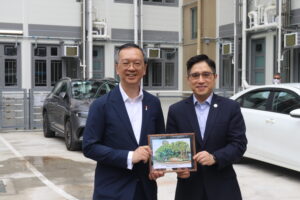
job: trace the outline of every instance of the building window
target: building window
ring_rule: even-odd
[[[34,54],[36,56],[43,57],[47,56],[47,52],[46,47],[37,47],[36,49],[35,47]]]
[[[149,59],[148,64],[147,70],[146,74],[143,79],[143,84],[146,89],[153,89],[157,90],[170,89],[177,89],[177,85],[176,78],[178,74],[178,62],[177,57],[178,59],[178,54],[177,49],[162,48],[160,52],[161,52],[160,59]]]
[[[9,56],[16,56],[17,54],[17,48],[15,46],[11,45],[5,45],[4,48],[4,55]]]
[[[104,76],[104,47],[102,46],[94,46],[93,49],[93,78],[103,78]]]
[[[17,43],[9,43],[1,44],[0,42],[0,88],[5,88],[5,87],[9,88],[13,87],[14,88],[20,87],[21,81],[20,58],[19,51],[20,45]]]
[[[58,48],[56,47],[51,47],[51,56],[58,56]]]
[[[54,86],[56,82],[62,78],[62,61],[60,60],[52,60],[51,63],[51,86]]]
[[[17,63],[15,59],[5,59],[5,86],[17,86]]]
[[[174,86],[175,84],[174,78],[175,74],[175,67],[174,63],[165,63],[165,85],[168,86]]]
[[[153,62],[151,68],[152,66],[152,86],[162,86],[162,63],[160,62],[154,63],[156,62]]]
[[[191,39],[196,39],[197,37],[197,27],[198,29],[197,25],[198,27],[197,18],[197,7],[193,7],[192,9],[191,7]]]
[[[46,60],[36,60],[35,63],[35,86],[47,86],[47,75]]]
[[[63,77],[63,74],[65,77],[66,70],[63,70],[63,62],[60,53],[60,47],[55,45],[33,45],[33,79],[33,85],[36,87],[51,87],[55,85],[55,83]],[[75,64],[71,66],[76,69],[77,65]]]

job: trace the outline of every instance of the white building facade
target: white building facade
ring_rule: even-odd
[[[180,0],[68,0],[54,0],[50,1],[40,0],[6,0],[1,2],[0,11],[0,89],[9,90],[27,89],[48,90],[52,88],[56,81],[65,76],[73,78],[93,78],[116,77],[114,65],[114,55],[117,48],[124,43],[134,42],[142,46],[150,56],[147,74],[143,80],[145,89],[156,91],[182,91],[182,79],[180,75],[182,70],[180,66],[182,54],[181,43],[181,33],[182,21]]]

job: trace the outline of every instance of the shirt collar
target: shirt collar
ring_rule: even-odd
[[[213,97],[213,93],[210,94],[210,95],[205,101],[205,104],[211,105],[212,97]],[[194,105],[200,104],[204,104],[204,103],[200,103],[196,98],[194,94],[193,95],[193,99]]]
[[[144,90],[140,89],[139,94],[137,97],[133,98],[128,97],[128,96],[124,90],[120,82],[119,86],[122,98],[124,102],[129,101],[141,99],[140,100],[144,99],[143,98],[143,91]]]

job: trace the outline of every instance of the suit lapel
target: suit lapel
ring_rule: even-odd
[[[187,114],[189,122],[195,133],[196,139],[201,146],[202,146],[203,142],[201,135],[199,126],[196,113],[195,108],[193,101],[193,95],[190,96],[190,97],[186,99],[186,110],[188,114]]]
[[[217,95],[213,94],[213,98],[212,99],[210,108],[206,124],[205,132],[204,137],[204,145],[210,136],[216,120],[215,120],[219,109],[218,108],[218,99]]]
[[[129,117],[126,109],[125,104],[121,95],[121,93],[119,87],[118,85],[116,89],[112,91],[112,100],[114,108],[116,112],[119,116],[124,126],[127,130],[127,132],[131,138],[133,142],[137,145],[138,145],[134,134],[133,129],[131,125]]]
[[[149,101],[148,100],[148,95],[145,91],[144,94],[144,95],[142,103],[142,121],[141,132],[139,144],[141,144],[139,145],[143,144],[143,141],[147,141],[147,138],[145,138],[147,135],[147,127],[148,123],[147,123],[149,120],[149,111],[150,113],[149,109],[152,109]]]

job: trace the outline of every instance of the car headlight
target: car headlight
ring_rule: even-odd
[[[78,112],[77,111],[76,116],[82,118],[87,118],[88,116],[88,112],[81,111],[83,112]]]

